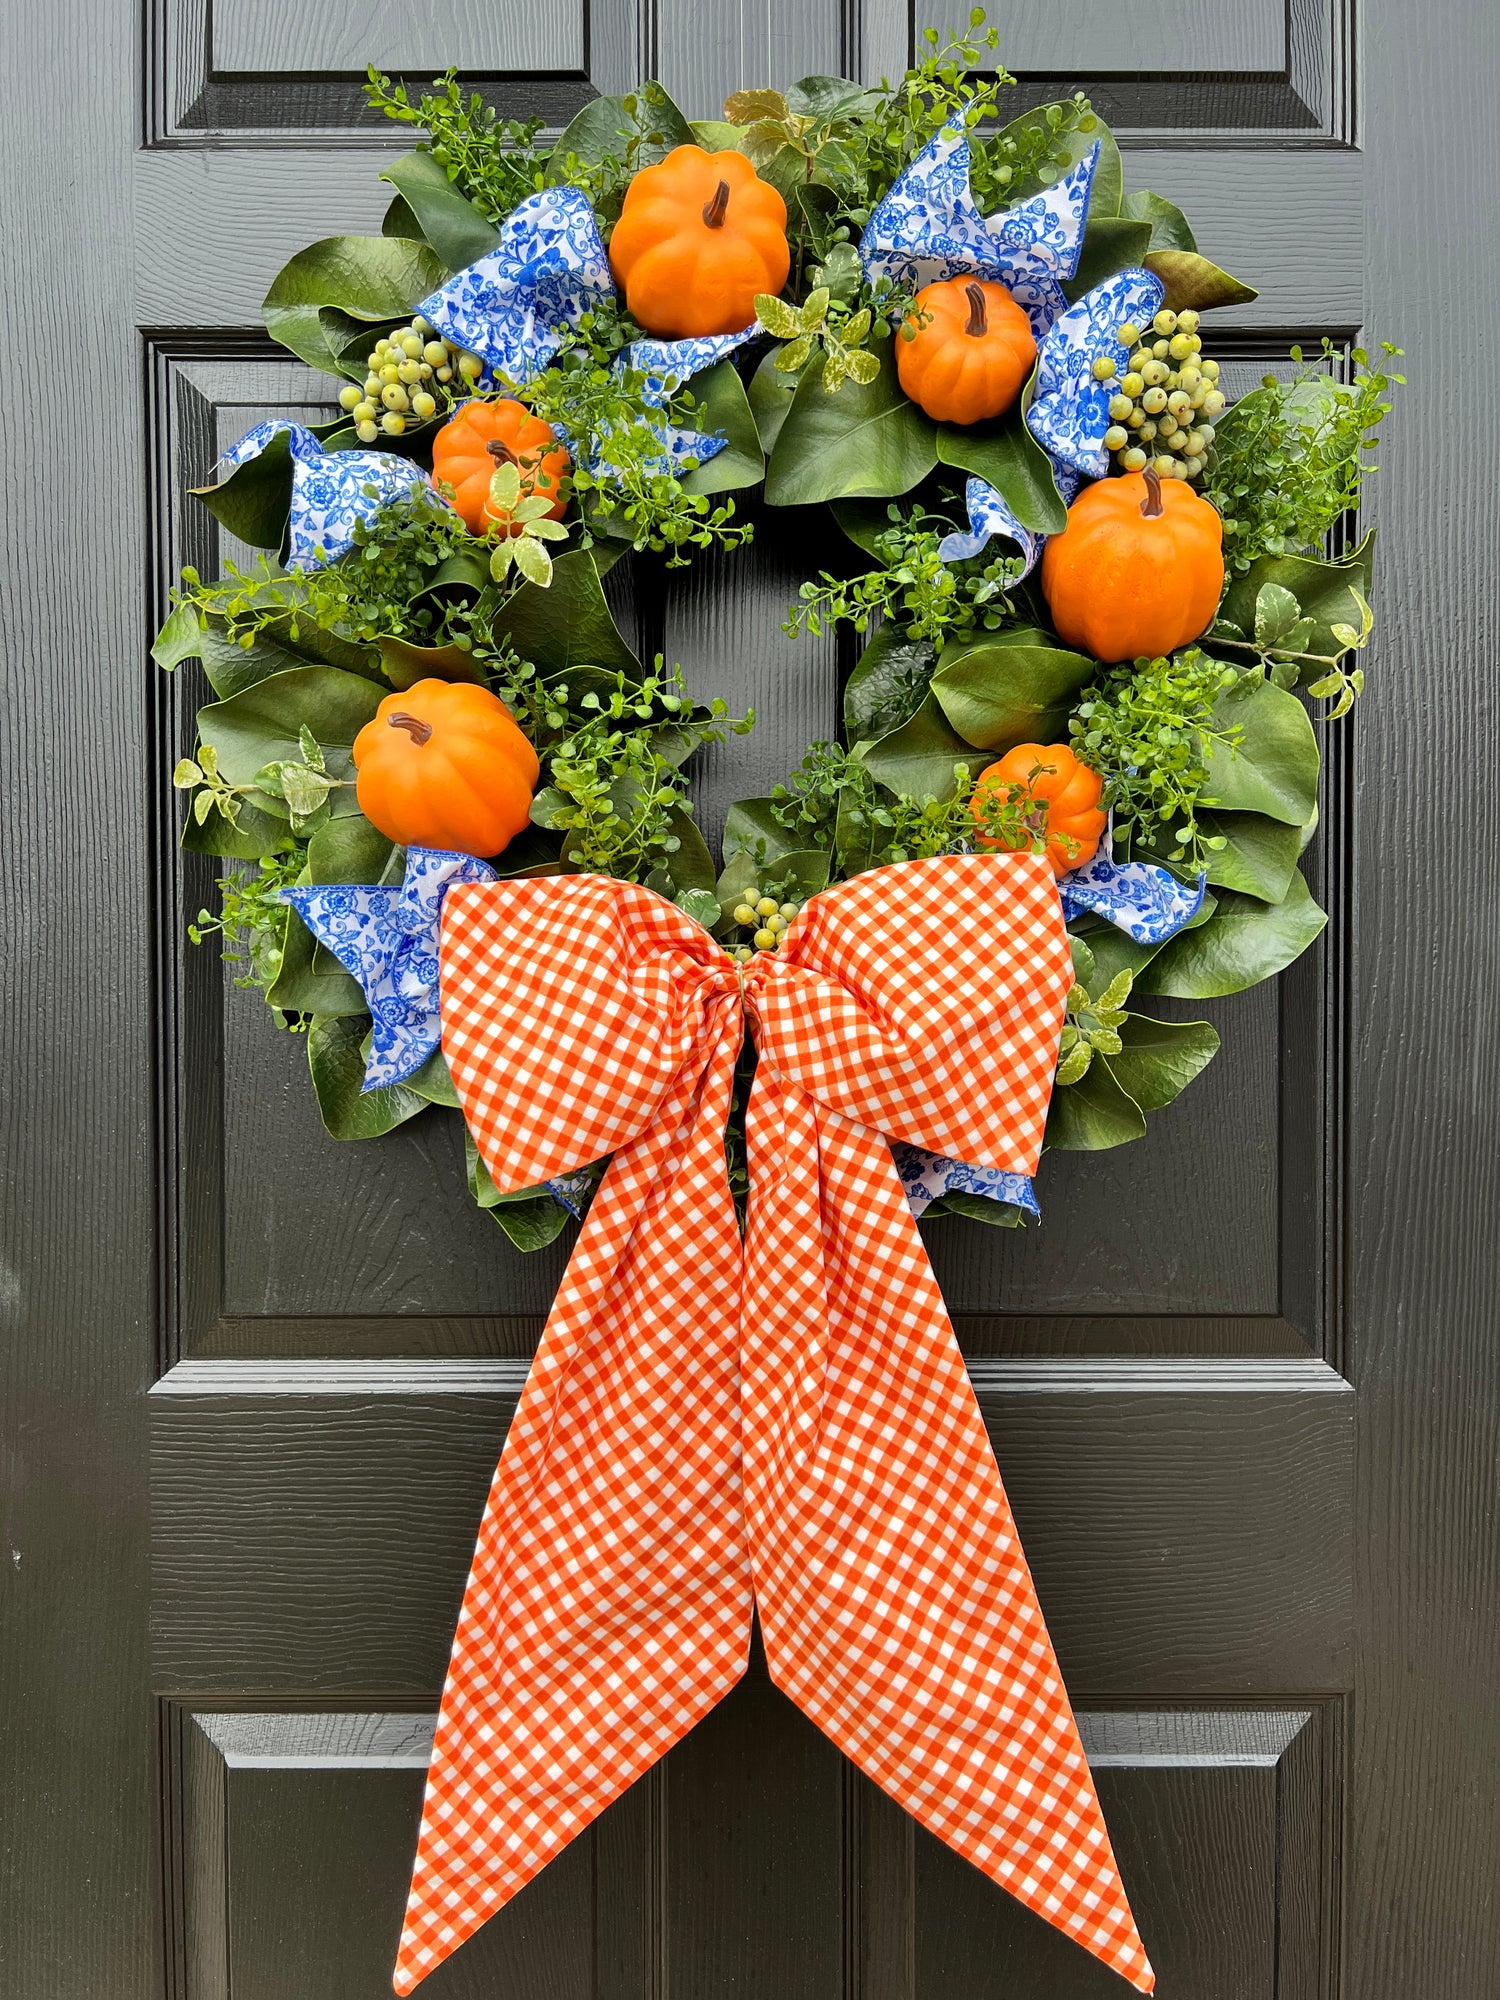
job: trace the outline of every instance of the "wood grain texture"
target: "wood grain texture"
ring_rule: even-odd
[[[544,9],[498,9],[475,0],[429,0],[418,13],[399,0],[325,0],[313,9],[293,0],[213,0],[210,56],[215,72],[303,73],[363,71],[371,62],[388,71],[430,75],[454,66],[464,73],[582,70],[586,47],[586,0],[554,0]]]
[[[980,1398],[1060,1658],[1078,1701],[1145,1687],[1176,1694],[1338,1688],[1347,1665],[1351,1397],[1304,1391],[1004,1393],[981,1383]],[[153,1399],[155,1532],[154,1631],[157,1683],[166,1690],[378,1690],[416,1694],[438,1690],[482,1504],[513,1401],[479,1395],[354,1394],[343,1396],[171,1396]]]

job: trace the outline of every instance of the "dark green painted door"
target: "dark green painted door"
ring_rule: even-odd
[[[422,76],[455,60],[511,108],[560,121],[587,96],[653,72],[699,117],[736,84],[899,69],[913,28],[903,0],[454,0],[368,13],[346,0],[70,0],[8,21],[4,281],[11,306],[5,454],[5,1085],[4,1392],[0,1992],[25,2000],[370,2000],[388,1989],[431,1717],[484,1489],[563,1253],[521,1261],[464,1197],[455,1122],[429,1115],[371,1150],[324,1139],[295,1041],[183,934],[210,884],[177,856],[164,775],[189,729],[196,689],[151,675],[144,639],[175,567],[224,553],[181,493],[255,417],[316,406],[322,390],[257,330],[269,275],[311,237],[378,225],[390,136],[361,122],[356,72],[367,54]],[[1317,860],[1329,940],[1279,983],[1218,1006],[1227,1053],[1140,1146],[1045,1168],[1043,1231],[1009,1236],[956,1220],[932,1235],[1165,2000],[1473,2000],[1495,1989],[1495,1512],[1495,914],[1496,406],[1485,361],[1496,318],[1493,15],[1474,0],[1399,11],[1390,0],[1023,1],[1002,15],[1003,53],[1031,101],[1082,85],[1122,132],[1130,180],[1180,197],[1209,251],[1262,289],[1215,339],[1245,382],[1320,335],[1401,339],[1414,375],[1370,509],[1382,532],[1381,638],[1360,712],[1329,747],[1329,831]],[[873,1795],[760,1676],[748,1684],[431,1981],[434,2000],[1065,2000],[1112,1991],[1108,1976]],[[764,719],[703,774],[705,817],[782,772],[835,721],[836,652],[777,627],[817,548],[804,523],[770,518],[752,552],[672,574],[641,565],[612,584],[642,643]]]

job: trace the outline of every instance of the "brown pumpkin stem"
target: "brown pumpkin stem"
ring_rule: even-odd
[[[702,208],[703,221],[709,228],[718,228],[724,225],[731,190],[728,182],[721,179],[712,198]]]
[[[1156,518],[1161,516],[1164,510],[1160,477],[1153,466],[1147,466],[1142,474],[1147,488],[1146,496],[1140,507],[1140,512],[1143,518]]]
[[[499,463],[507,463],[519,465],[520,461],[514,451],[498,438],[492,438],[486,442],[486,451]]]
[[[387,717],[389,726],[406,730],[416,745],[424,745],[433,734],[432,725],[418,717],[405,712],[396,712]]]
[[[980,285],[976,282],[968,284],[964,291],[970,305],[970,313],[964,329],[966,334],[973,337],[981,337],[987,333],[987,319],[984,293]]]

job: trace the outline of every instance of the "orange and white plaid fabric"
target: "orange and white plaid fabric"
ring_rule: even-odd
[[[874,870],[810,900],[776,951],[741,968],[687,915],[647,889],[598,876],[454,886],[444,902],[441,987],[444,1047],[475,1142],[501,1191],[520,1190],[611,1153],[496,1469],[454,1642],[394,1986],[408,1993],[710,1710],[744,1673],[757,1606],[771,1677],[853,1762],[955,1850],[1146,1993],[1155,1984],[1120,1881],[1075,1724],[978,1408],[885,1140],[890,1136],[969,1161],[1029,1174],[1037,1164],[1071,970],[1055,881],[1044,858],[998,854],[921,861]],[[752,1193],[742,1245],[728,1185],[724,1133],[735,1063],[747,1019],[759,1054],[746,1131]]]

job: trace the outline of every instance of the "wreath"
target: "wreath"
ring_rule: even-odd
[[[369,1139],[456,1095],[436,1039],[436,914],[452,881],[591,871],[646,885],[673,900],[741,960],[772,950],[806,899],[871,867],[988,847],[1045,853],[1058,880],[1075,962],[1046,1143],[1086,1151],[1129,1142],[1205,1068],[1220,1044],[1213,1025],[1133,1010],[1136,995],[1210,1001],[1282,972],[1325,925],[1298,863],[1318,819],[1318,721],[1346,715],[1363,686],[1372,538],[1327,553],[1351,517],[1395,373],[1332,348],[1230,401],[1202,316],[1256,295],[1201,253],[1182,210],[1156,192],[1124,190],[1117,143],[1082,94],[1002,120],[1003,73],[980,15],[890,84],[811,76],[787,90],[737,90],[718,121],[688,121],[658,83],[590,103],[551,146],[442,78],[418,100],[371,68],[369,102],[425,136],[382,175],[394,192],[380,233],[313,242],[276,274],[263,307],[270,336],[331,380],[325,422],[258,424],[196,497],[258,556],[212,580],[186,569],[152,652],[164,669],[197,659],[212,691],[173,783],[188,796],[183,846],[233,863],[190,935],[215,935],[282,1026],[303,1034],[323,1122],[335,1139]],[[752,539],[734,496],[758,489],[769,507],[832,508],[849,560],[803,583],[788,632],[848,627],[865,642],[844,687],[844,742],[814,744],[784,784],[730,808],[717,864],[696,825],[684,770],[697,750],[753,724],[694,694],[677,666],[638,660],[609,609],[608,573],[626,555],[675,565]],[[911,1207],[1014,1225],[1037,1208],[1028,1180],[898,1148]],[[523,1249],[541,1246],[583,1209],[599,1170],[502,1197],[468,1141],[470,1190]]]

